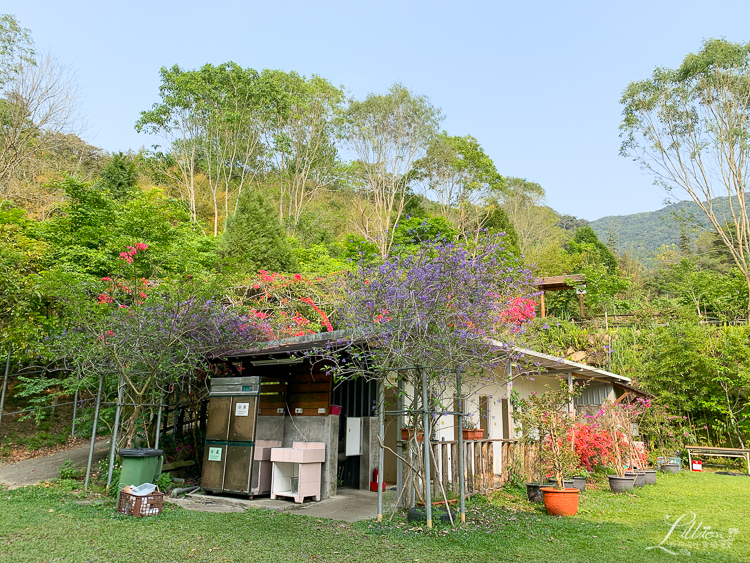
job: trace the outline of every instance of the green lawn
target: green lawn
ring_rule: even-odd
[[[87,506],[76,503],[80,496],[61,490],[62,486],[34,487],[0,493],[0,561],[9,561],[225,561],[347,561],[351,562],[414,561],[424,562],[463,561],[626,562],[655,561],[750,561],[750,478],[684,472],[677,475],[660,475],[658,484],[629,495],[614,495],[602,488],[582,493],[579,514],[571,518],[552,518],[523,500],[520,490],[508,489],[488,501],[470,503],[469,524],[459,531],[442,528],[426,534],[399,520],[382,529],[371,521],[353,525],[252,509],[244,513],[217,514],[190,512],[169,505],[160,517],[135,519],[115,514],[112,501]],[[696,513],[697,521],[728,538],[730,528],[738,529],[730,545],[720,546],[718,539],[680,539],[685,528],[677,528],[663,545],[678,555],[647,547],[660,544],[669,531],[670,523],[685,513]]]

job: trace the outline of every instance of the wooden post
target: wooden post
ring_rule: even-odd
[[[509,448],[510,444],[508,442],[504,442],[500,448],[500,484],[503,485],[508,482],[508,478],[510,477],[510,472],[508,469],[508,465],[510,462]]]
[[[440,445],[442,452],[442,473],[443,485],[445,491],[449,490],[450,472],[450,467],[448,461],[448,444],[442,444]]]
[[[440,457],[439,444],[431,444],[431,451],[433,474],[433,483],[435,483],[435,487],[436,495],[438,495],[440,490],[439,483],[442,483],[442,471],[440,465]]]
[[[486,494],[489,490],[489,484],[488,455],[488,442],[482,442],[480,447],[481,451],[482,471],[482,486],[483,494]]]
[[[457,493],[459,490],[459,463],[458,444],[454,442],[451,446],[452,484],[451,488],[454,493]]]
[[[513,381],[512,377],[513,369],[511,360],[506,361],[506,393],[508,410],[507,408],[507,420],[503,420],[503,425],[507,424],[508,428],[506,434],[508,439],[513,439],[515,433],[513,421],[513,405],[511,399],[513,391]]]
[[[493,491],[496,489],[495,483],[494,462],[494,443],[489,441],[488,446],[488,472],[490,483],[490,490]]]
[[[545,292],[543,290],[540,297],[541,317],[541,318],[545,318],[546,316]]]
[[[482,473],[481,458],[481,447],[479,442],[473,441],[474,453],[474,474],[476,483],[475,484],[475,490],[477,493],[481,493],[481,477]]]
[[[581,293],[579,293],[578,296],[579,301],[579,305],[580,317],[584,318],[585,315],[584,310],[584,295]]]

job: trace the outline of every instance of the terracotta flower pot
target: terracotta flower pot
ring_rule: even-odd
[[[409,428],[401,428],[401,437],[402,441],[406,441],[411,440],[414,435],[414,430]],[[423,442],[423,432],[419,431],[417,435],[417,442]]]
[[[463,440],[481,440],[483,436],[484,429],[476,429],[472,430],[468,429],[463,429]]]
[[[544,494],[544,503],[547,514],[553,516],[571,516],[576,514],[578,509],[578,496],[580,491],[574,488],[558,489],[550,487],[543,487],[542,490]]]

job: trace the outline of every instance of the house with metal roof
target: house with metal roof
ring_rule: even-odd
[[[397,407],[398,372],[390,373],[383,404],[378,400],[380,390],[376,379],[350,378],[336,381],[327,362],[318,358],[340,347],[354,346],[364,348],[375,345],[347,330],[288,338],[266,343],[258,349],[229,351],[211,361],[226,366],[226,372],[239,376],[260,376],[260,384],[255,441],[279,442],[289,446],[298,441],[318,441],[326,444],[325,460],[321,467],[322,498],[334,496],[339,485],[368,489],[379,461],[381,439],[384,447],[382,470],[386,482],[403,486],[404,477],[396,454],[403,451],[402,428],[408,419]],[[634,387],[629,378],[597,368],[524,348],[513,348],[505,364],[489,372],[463,378],[463,411],[482,433],[482,438],[468,441],[469,473],[482,476],[478,482],[493,487],[507,476],[511,446],[517,441],[512,396],[523,398],[558,386],[561,378],[571,386],[584,383],[583,390],[568,407],[571,414],[596,412],[605,401],[620,402],[647,395]],[[459,441],[456,408],[440,416],[430,441],[435,441],[437,472],[448,485],[457,475],[455,457]],[[454,405],[455,389],[446,388],[443,404]],[[380,408],[384,419],[383,436],[378,435]],[[413,392],[407,386],[400,387],[406,395]]]

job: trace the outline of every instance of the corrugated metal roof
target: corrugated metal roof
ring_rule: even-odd
[[[561,358],[524,348],[514,347],[513,351],[525,357],[533,358],[534,365],[544,368],[548,372],[558,372],[563,373],[572,372],[606,379],[608,380],[621,382],[626,384],[631,382],[630,378],[617,374]]]
[[[339,330],[330,332],[310,334],[260,343],[257,348],[227,351],[216,355],[217,358],[236,358],[260,356],[306,351],[317,348],[324,348],[330,346],[335,348],[339,344],[346,345],[366,342],[365,338],[356,336],[353,330]]]
[[[364,344],[368,341],[364,334],[357,335],[352,329],[322,333],[318,333],[276,340],[263,343],[256,349],[252,349],[229,351],[216,355],[216,358],[228,358],[259,357],[307,351],[317,348],[333,348],[355,344]],[[533,371],[550,374],[561,374],[571,372],[575,375],[600,381],[606,381],[645,396],[649,394],[631,386],[631,378],[554,356],[528,349],[513,346],[512,351],[518,356],[517,361],[525,357],[530,363]],[[500,348],[505,348],[504,344],[495,340],[490,340]]]
[[[514,347],[513,351],[522,357],[527,358],[531,361],[533,368],[538,368],[541,373],[558,374],[569,373],[589,379],[608,382],[620,387],[644,396],[650,396],[649,394],[631,385],[632,380],[628,377],[561,358],[528,349],[518,347]]]

